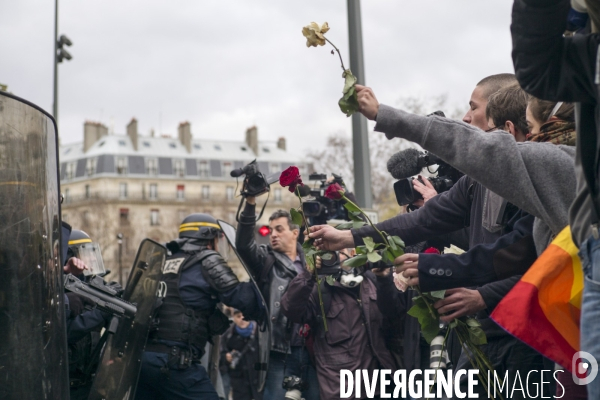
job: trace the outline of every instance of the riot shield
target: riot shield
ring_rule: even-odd
[[[259,356],[259,361],[255,366],[255,368],[258,372],[259,380],[258,391],[262,391],[265,383],[268,367],[271,343],[270,339],[271,325],[270,320],[268,317],[268,311],[267,312],[267,316],[260,324],[260,329],[258,330]],[[261,292],[253,277],[251,270],[247,266],[244,261],[239,255],[235,246],[236,230],[233,226],[222,220],[217,220],[220,226],[231,247],[242,264],[251,280],[255,285],[265,310],[268,310],[268,308]]]
[[[0,93],[0,399],[69,399],[68,367],[65,310],[62,282],[63,275],[61,258],[59,180],[56,127],[53,118],[36,106],[4,92]]]
[[[122,400],[133,399],[141,365],[142,354],[144,350],[149,331],[152,314],[154,309],[167,251],[165,247],[149,239],[145,239],[140,246],[125,288],[123,299],[136,304],[137,310],[134,319],[122,318],[118,319],[114,318],[109,329],[105,349],[89,396],[89,400],[115,399]],[[119,321],[116,329],[112,326],[115,321]]]

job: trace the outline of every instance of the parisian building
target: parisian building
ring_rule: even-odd
[[[87,232],[101,247],[106,268],[111,270],[108,280],[126,281],[140,243],[147,238],[163,243],[178,237],[178,226],[188,214],[199,212],[210,214],[235,226],[243,177],[238,179],[230,177],[230,172],[256,159],[261,172],[268,176],[281,171],[292,165],[297,165],[303,175],[307,174],[309,166],[303,162],[299,155],[288,152],[284,136],[276,142],[259,141],[257,127],[247,128],[245,141],[226,140],[222,134],[210,139],[194,139],[188,122],[180,123],[177,138],[164,135],[141,136],[138,132],[138,122],[133,118],[126,128],[126,134],[110,134],[106,125],[89,121],[84,123],[83,142],[60,145],[60,179],[63,198],[62,219],[74,228]],[[257,223],[258,227],[268,224],[268,216],[277,209],[288,209],[298,206],[298,199],[275,182],[271,187],[267,205],[261,218]],[[257,211],[261,208],[268,196],[264,195],[257,199]],[[237,273],[240,266],[233,262]]]

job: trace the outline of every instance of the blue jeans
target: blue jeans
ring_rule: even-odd
[[[286,391],[282,386],[284,376],[296,375],[301,377],[308,385],[307,389],[302,392],[302,397],[307,400],[319,400],[319,389],[316,371],[309,358],[308,351],[304,348],[296,346],[291,346],[291,354],[285,355],[281,353],[271,352],[263,397],[266,400],[283,400],[285,395]]]
[[[581,314],[581,350],[589,353],[600,362],[600,239],[594,239],[592,236],[583,243],[580,249],[579,254],[582,264],[584,275],[584,289]],[[587,384],[588,399],[600,399],[600,377],[597,376],[593,381]]]
[[[203,366],[199,364],[193,364],[189,367],[185,369],[178,369],[174,368],[166,369],[168,358],[168,354],[149,352],[144,352],[142,358],[142,364],[135,396],[135,400],[193,400],[197,399],[210,400],[220,400],[208,376],[207,372]]]

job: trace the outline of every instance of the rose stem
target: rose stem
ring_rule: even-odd
[[[317,288],[322,318],[323,318],[324,328],[325,332],[329,332],[328,331],[325,312],[320,285],[320,283],[316,266],[316,258],[314,255],[313,257],[314,273],[317,284]],[[304,220],[305,225],[307,233],[309,233],[309,225],[306,217],[303,211],[301,213]],[[300,206],[302,207],[302,198],[299,191],[298,186],[295,191],[295,193],[298,197],[300,202]]]
[[[369,223],[378,233],[382,238],[384,243],[387,247],[391,247],[388,241],[380,230],[376,228],[374,224],[370,219],[359,206],[350,200],[343,194],[342,193],[342,198],[347,202],[351,204],[355,207],[360,210],[361,214],[366,218]]]
[[[344,72],[345,71],[346,71],[341,55],[341,54],[338,48],[329,40],[323,35],[323,36],[328,43],[331,44],[338,54],[339,58],[340,58],[341,66]]]

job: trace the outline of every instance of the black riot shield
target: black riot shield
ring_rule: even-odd
[[[255,367],[258,372],[259,378],[259,384],[258,389],[259,391],[263,390],[267,373],[271,343],[270,337],[271,327],[270,320],[268,317],[268,311],[266,311],[267,315],[260,324],[260,329],[258,330],[259,356],[259,361]],[[217,220],[220,226],[231,247],[247,272],[250,279],[256,286],[264,309],[268,310],[266,303],[254,279],[250,269],[247,266],[244,261],[239,255],[235,246],[236,230],[233,226],[222,220]]]
[[[142,354],[144,350],[156,301],[159,285],[162,275],[162,269],[166,259],[167,248],[149,239],[145,239],[140,246],[125,288],[123,299],[136,304],[137,311],[133,319],[124,318],[118,319],[114,318],[108,331],[108,337],[103,355],[89,396],[89,400],[124,400],[133,399],[141,365]],[[116,331],[112,325],[115,321],[119,321]]]
[[[60,255],[61,232],[57,146],[57,132],[53,118],[36,106],[4,92],[0,92],[0,399],[69,399],[69,390],[65,308],[62,284],[63,273]]]

